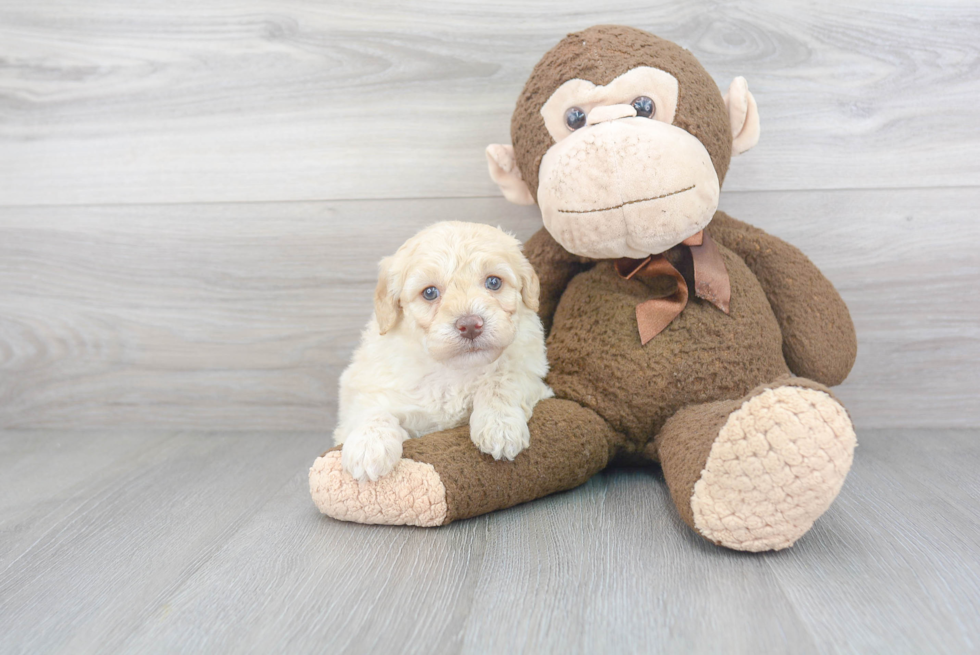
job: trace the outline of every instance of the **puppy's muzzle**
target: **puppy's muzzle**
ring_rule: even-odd
[[[471,314],[460,317],[456,322],[455,325],[460,334],[463,338],[471,340],[475,339],[482,334],[484,323],[483,318],[477,315]]]

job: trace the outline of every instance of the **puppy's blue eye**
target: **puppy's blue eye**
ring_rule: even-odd
[[[430,286],[423,290],[422,294],[423,298],[429,301],[433,301],[439,297],[439,291],[435,286]]]
[[[486,288],[492,291],[500,290],[502,284],[501,279],[495,276],[489,276],[486,280],[485,284]]]

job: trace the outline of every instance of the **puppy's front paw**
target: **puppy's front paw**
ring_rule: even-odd
[[[352,433],[343,444],[341,454],[342,469],[360,482],[375,481],[391,472],[401,458],[403,438],[395,432],[370,428]]]
[[[475,409],[470,418],[470,432],[472,441],[483,452],[491,455],[498,460],[502,458],[512,460],[524,449],[530,445],[530,435],[526,420],[522,411],[497,411],[486,409]]]

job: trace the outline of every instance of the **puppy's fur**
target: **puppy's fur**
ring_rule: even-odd
[[[373,481],[389,473],[401,458],[403,440],[469,423],[472,440],[480,450],[497,458],[512,459],[530,443],[527,422],[537,401],[554,395],[543,380],[547,371],[543,329],[537,314],[539,283],[534,270],[522,254],[519,241],[496,228],[480,224],[445,222],[430,226],[408,240],[394,255],[381,261],[379,280],[375,295],[375,312],[363,333],[359,348],[340,379],[339,423],[334,434],[335,444],[342,444],[342,466],[354,479]],[[457,322],[473,314],[483,321],[482,334],[471,340],[463,337]],[[427,300],[422,293],[431,286],[439,291],[438,299]],[[500,289],[490,290],[486,282],[492,275],[501,281]]]

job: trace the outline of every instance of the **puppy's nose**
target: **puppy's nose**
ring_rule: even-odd
[[[467,339],[475,339],[482,333],[482,329],[484,325],[483,319],[479,316],[471,314],[463,316],[456,321],[455,326],[459,331],[461,336]]]

